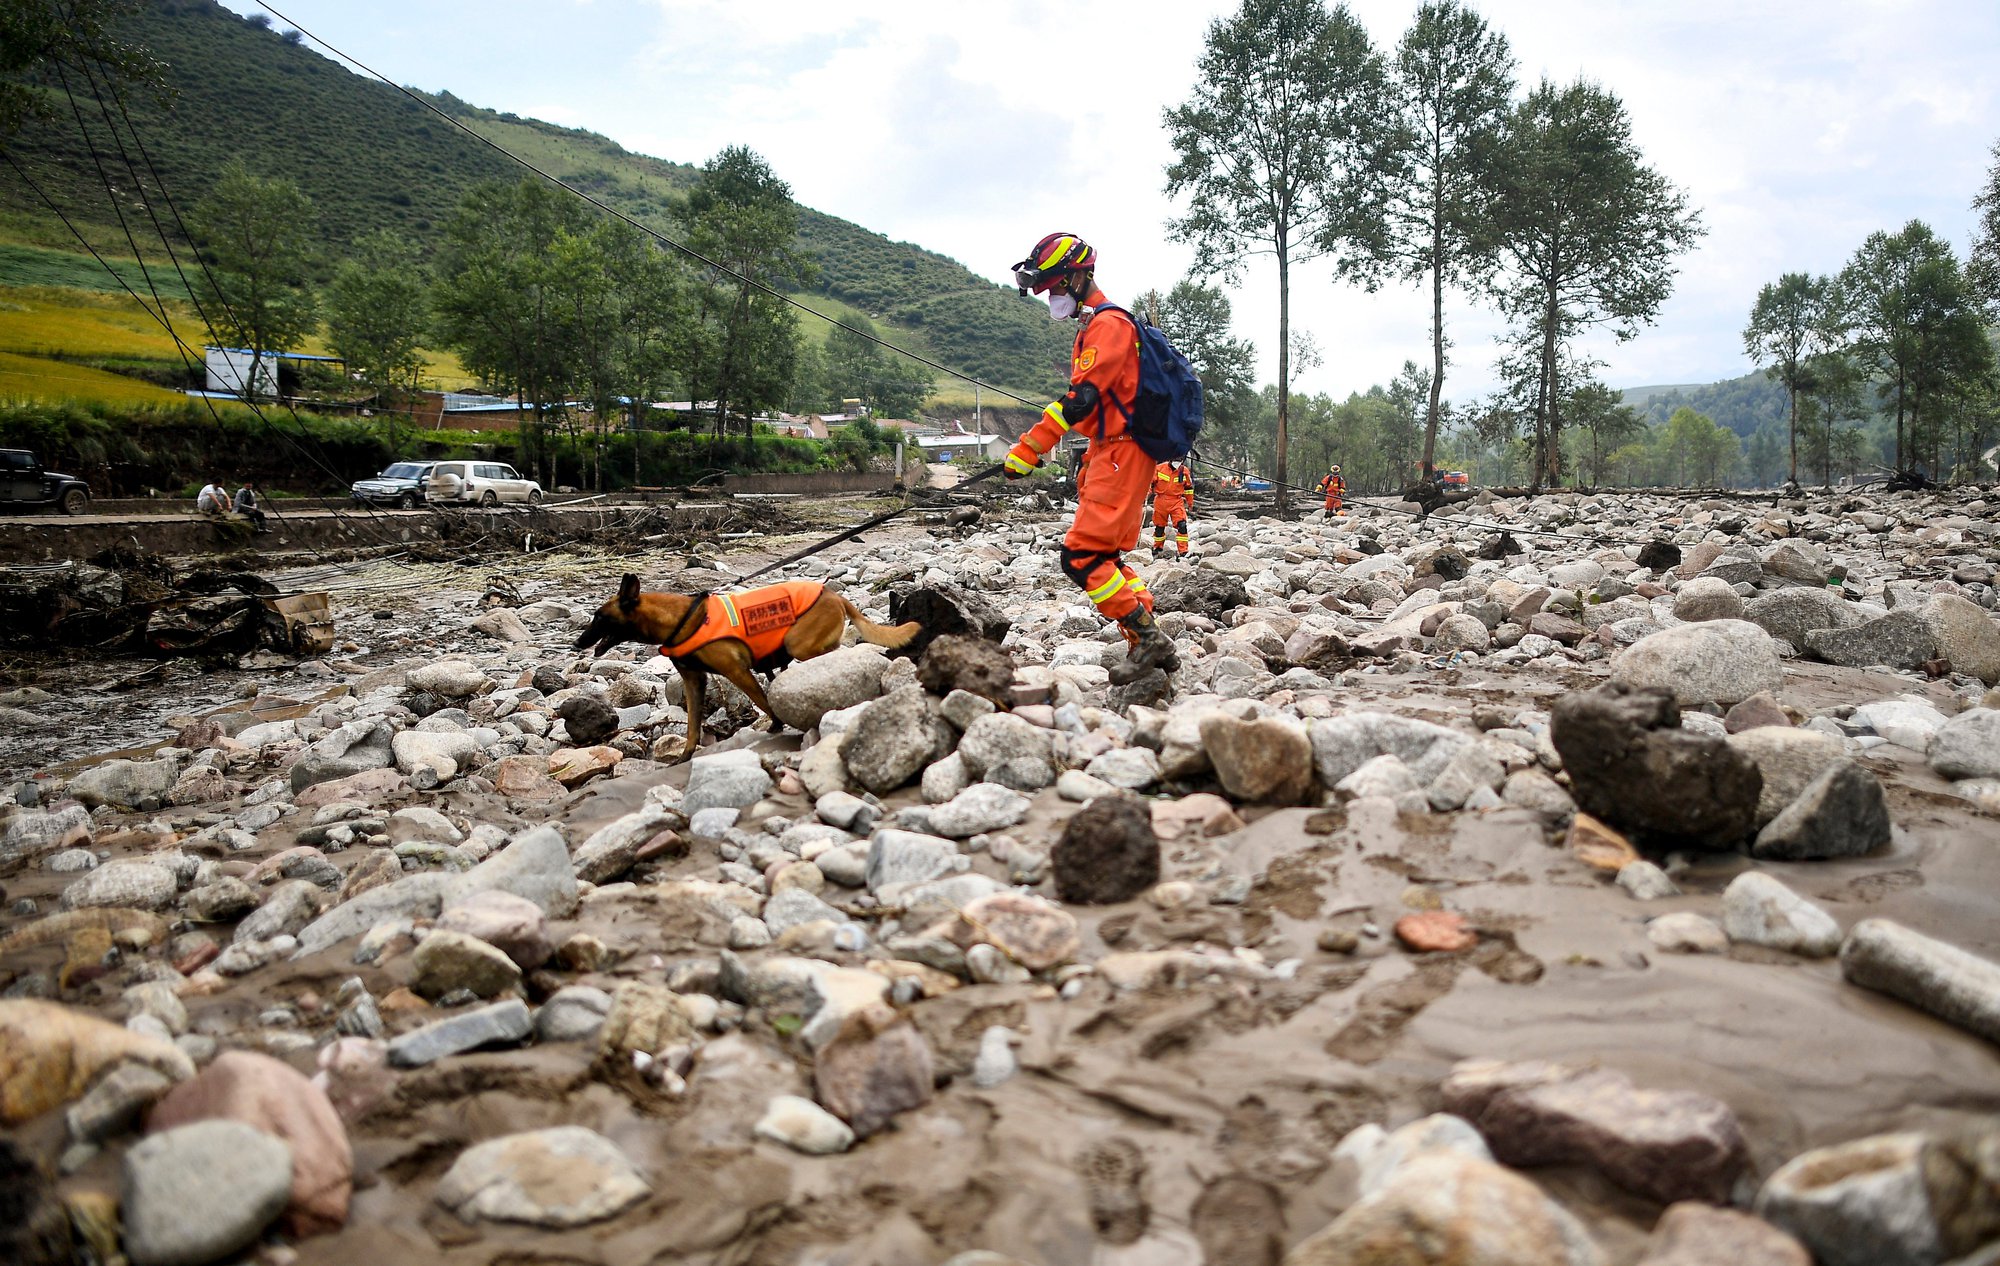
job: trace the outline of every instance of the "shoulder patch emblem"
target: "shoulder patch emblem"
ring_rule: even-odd
[[[1075,356],[1074,363],[1077,371],[1088,373],[1094,366],[1097,359],[1097,349],[1093,347],[1084,349]]]

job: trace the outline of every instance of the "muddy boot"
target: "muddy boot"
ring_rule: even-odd
[[[1159,629],[1151,612],[1141,605],[1118,620],[1122,631],[1131,645],[1127,659],[1109,670],[1110,682],[1115,685],[1125,685],[1134,682],[1155,667],[1171,674],[1178,666],[1178,657],[1172,641]]]

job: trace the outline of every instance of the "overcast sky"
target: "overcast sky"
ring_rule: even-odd
[[[1160,112],[1186,97],[1209,21],[1231,9],[1215,0],[1001,0],[997,3],[879,0],[287,0],[284,15],[400,82],[607,135],[632,150],[693,164],[736,142],[761,152],[804,204],[951,256],[996,282],[1043,232],[1075,230],[1100,249],[1099,283],[1118,301],[1200,269],[1196,250],[1167,240],[1163,171],[1170,154]],[[1629,344],[1596,346],[1614,387],[1712,381],[1749,371],[1739,335],[1759,286],[1786,271],[1834,272],[1869,233],[1921,217],[1964,254],[1972,227],[1971,203],[1999,135],[2000,3],[1975,0],[1495,0],[1476,6],[1512,43],[1520,81],[1592,79],[1621,97],[1645,158],[1699,207],[1708,234],[1682,259],[1678,284],[1655,324]],[[1367,294],[1335,284],[1324,263],[1293,271],[1293,321],[1316,341],[1324,363],[1297,376],[1296,388],[1344,395],[1392,379],[1407,358],[1428,363],[1427,302],[1414,287]],[[1446,309],[1455,346],[1445,394],[1462,401],[1493,387],[1494,318],[1459,296]],[[1237,333],[1256,342],[1263,376],[1274,378],[1277,310],[1274,266],[1255,260],[1234,295]],[[1410,22],[1416,0],[1350,0],[1378,47],[1391,50]]]

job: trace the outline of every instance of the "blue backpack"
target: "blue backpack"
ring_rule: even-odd
[[[1110,401],[1126,418],[1128,430],[1144,452],[1156,462],[1174,461],[1188,456],[1204,424],[1203,386],[1189,361],[1158,328],[1117,305],[1104,304],[1096,312],[1115,311],[1127,317],[1137,330],[1140,358],[1137,392],[1129,407],[1112,397]]]

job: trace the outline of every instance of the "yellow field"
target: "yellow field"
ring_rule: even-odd
[[[127,357],[173,361],[181,358],[173,340],[157,321],[127,295],[41,287],[0,288],[0,351],[36,355],[59,354],[82,357]],[[177,334],[198,355],[207,335],[189,305],[169,301],[167,312]]]
[[[120,374],[13,352],[0,351],[0,400],[12,401],[27,400],[90,400],[120,403],[153,403],[186,401],[186,395]]]

